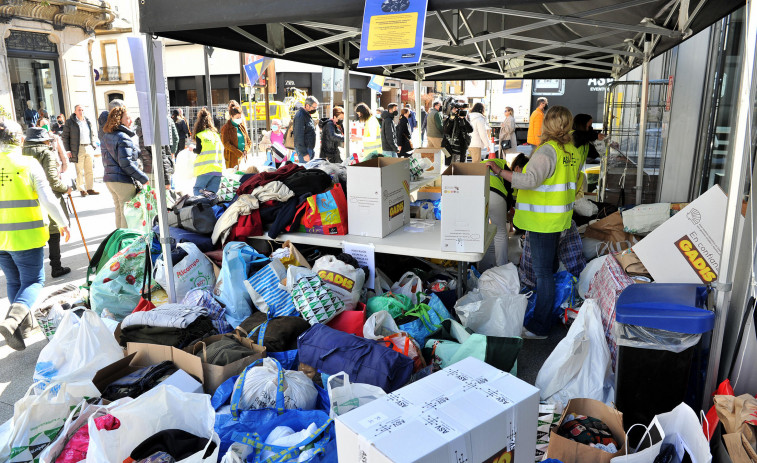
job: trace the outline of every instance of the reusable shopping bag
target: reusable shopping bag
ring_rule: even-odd
[[[276,359],[285,370],[296,369],[299,363],[296,346],[296,340],[297,336],[305,331],[309,328],[309,324],[300,317],[288,316],[281,316],[267,319],[250,330],[248,338],[256,339],[255,343],[267,349],[267,356]],[[249,327],[248,321],[254,320],[257,315],[264,315],[257,313],[245,321],[238,329],[243,330],[245,326]],[[290,348],[294,344],[294,349]]]
[[[249,293],[244,290],[244,283],[254,268],[257,269],[268,263],[270,259],[259,253],[246,243],[231,241],[226,244],[223,249],[223,264],[213,291],[215,295],[225,306],[225,314],[227,322],[233,327],[237,326],[245,319],[250,316],[253,306]]]
[[[327,323],[344,310],[344,302],[335,296],[332,292],[315,273],[307,270],[307,273],[299,275],[293,285],[292,292],[292,298],[298,312],[312,325],[318,323]]]
[[[317,407],[318,392],[313,382],[303,372],[283,369],[280,363],[272,358],[263,358],[256,361],[245,368],[236,381],[231,399],[231,415],[237,418],[242,410],[248,410],[271,409],[277,406],[277,396],[280,389],[284,396],[284,403],[285,409],[292,409],[313,410]]]
[[[490,292],[477,289],[468,293],[456,302],[455,310],[463,326],[467,327],[477,333],[491,336],[510,337],[519,337],[522,330],[524,317],[528,303],[528,294],[517,294],[501,293],[494,295]]]
[[[208,440],[204,449],[187,458],[181,460],[182,463],[214,463],[218,461],[220,439],[214,431],[214,411],[210,403],[210,397],[204,394],[186,393],[171,385],[154,388],[133,400],[112,408],[109,413],[121,422],[120,428],[112,430],[98,430],[94,422],[95,416],[90,416],[88,421],[90,440],[86,463],[121,462],[128,458],[133,450],[146,439],[161,431],[172,429],[179,429]],[[216,449],[210,450],[214,443]]]
[[[203,289],[212,291],[216,281],[213,265],[209,259],[200,251],[194,243],[179,243],[177,247],[183,249],[187,255],[177,262],[173,262],[174,282],[176,294],[183,295],[193,289]],[[161,255],[156,262],[154,273],[154,280],[163,287],[167,286],[164,261]]]
[[[70,393],[81,393],[80,397],[97,397],[99,393],[90,382],[99,370],[123,358],[123,351],[116,341],[111,331],[95,313],[86,309],[80,319],[72,310],[66,313],[53,339],[43,348],[38,357],[33,378],[39,390],[52,383],[68,383]]]
[[[387,311],[394,318],[398,318],[413,307],[412,303],[409,297],[401,294],[395,294],[390,292],[380,296],[376,296],[367,300],[367,312],[369,316],[380,311]]]
[[[152,240],[152,234],[148,233],[137,238],[133,242],[111,257],[96,275],[90,289],[90,304],[93,310],[99,315],[120,321],[135,309],[141,298],[142,286],[145,279],[147,246]]]
[[[413,363],[412,359],[373,341],[335,330],[323,324],[316,324],[298,338],[298,346],[300,362],[310,366],[323,373],[334,374],[343,371],[347,372],[355,381],[380,387],[387,392],[392,392],[404,386],[410,378],[413,368]]]
[[[406,332],[421,345],[425,345],[427,338],[441,327],[442,321],[451,318],[450,314],[436,294],[432,294],[427,303],[420,303],[411,309],[407,311],[401,317],[395,318],[401,331]],[[409,321],[408,317],[414,318]]]
[[[299,207],[295,215],[295,224],[299,220],[299,231],[308,233],[328,235],[345,235],[348,233],[347,228],[347,203],[345,195],[340,183],[336,183],[329,191],[308,197],[306,201]]]
[[[327,255],[318,259],[313,266],[313,271],[328,285],[332,292],[344,302],[345,306],[345,310],[353,310],[356,306],[360,298],[365,281],[365,274],[363,270],[355,267],[339,260],[334,255]]]
[[[555,319],[563,321],[566,312],[563,308],[564,304],[573,309],[575,303],[575,296],[578,286],[578,279],[567,271],[562,271],[554,274],[555,288],[555,294],[552,314]],[[533,317],[535,309],[535,302],[538,295],[538,288],[529,298],[523,324],[527,325]]]
[[[381,388],[367,384],[350,382],[348,374],[342,371],[328,377],[327,388],[330,404],[330,417],[332,418],[371,402],[387,394]]]
[[[124,206],[124,215],[129,229],[136,230],[142,233],[148,233],[152,228],[153,222],[158,212],[156,194],[154,190],[147,184],[130,200]]]
[[[223,173],[217,196],[222,201],[231,201],[234,197],[241,183],[240,181],[245,172],[239,171],[235,171],[232,169],[228,169]]]
[[[9,422],[10,432],[5,442],[0,441],[0,461],[7,462],[37,462],[40,455],[51,442],[55,440],[63,428],[71,410],[81,402],[81,397],[71,396],[65,384],[48,384],[39,395],[32,395],[36,385],[32,385],[24,396],[15,403],[13,416]]]
[[[402,276],[396,283],[392,285],[390,289],[392,293],[406,296],[411,299],[412,304],[418,304],[423,294],[423,283],[420,277],[418,277],[414,272],[405,272]]]
[[[127,229],[116,229],[107,236],[100,244],[90,260],[88,265],[85,287],[88,291],[95,276],[110,259],[115,254],[141,236],[141,233]]]
[[[273,259],[268,265],[259,270],[243,283],[246,288],[255,307],[260,311],[267,314],[269,318],[285,315],[292,315],[297,313],[296,308],[292,300],[291,296],[281,284],[281,282],[286,276],[286,271],[283,264],[277,259]]]

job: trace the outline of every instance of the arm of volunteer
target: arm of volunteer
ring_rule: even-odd
[[[42,206],[48,214],[56,223],[60,227],[66,227],[69,225],[64,213],[61,208],[59,201],[55,196],[50,187],[49,183],[43,170],[40,164],[35,162],[30,171],[31,176],[35,186],[39,201]]]
[[[553,175],[556,163],[556,153],[552,146],[544,144],[533,155],[527,165],[526,172],[519,173],[515,172],[512,173],[512,187],[518,189],[534,189],[543,184],[545,180]]]

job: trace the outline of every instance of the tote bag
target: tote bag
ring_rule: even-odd
[[[250,274],[253,268],[258,268],[268,263],[270,259],[259,253],[246,243],[233,241],[225,245],[223,251],[223,263],[214,290],[214,294],[225,306],[225,314],[227,322],[233,327],[237,326],[245,319],[250,316],[252,308],[252,301],[249,293],[245,289],[244,283]]]
[[[243,282],[250,296],[252,302],[259,311],[267,314],[269,318],[285,315],[293,315],[297,312],[291,296],[280,283],[286,276],[286,271],[283,265],[277,258]]]

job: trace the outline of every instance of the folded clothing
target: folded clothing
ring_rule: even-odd
[[[183,348],[191,346],[205,338],[218,334],[211,319],[206,316],[199,316],[185,328],[158,327],[143,325],[135,325],[126,327],[121,329],[120,343],[123,347],[129,342],[135,342],[171,346],[179,348]]]
[[[225,315],[225,308],[213,297],[212,292],[199,288],[188,291],[181,303],[190,306],[198,306],[205,307],[208,312],[208,316],[213,320],[213,324],[219,333],[227,333],[233,331],[233,329],[226,320]]]
[[[310,323],[298,316],[281,316],[268,319],[266,314],[256,311],[239,325],[244,331],[251,334],[250,338],[256,341],[256,343],[265,346],[268,352],[283,352],[297,349],[297,338],[311,327]],[[258,332],[264,328],[257,328],[267,321],[265,328],[262,343],[258,342]]]
[[[114,401],[126,397],[137,398],[142,394],[150,390],[178,370],[176,366],[170,361],[165,361],[158,364],[145,367],[135,371],[113,382],[107,386],[103,392],[102,397],[107,400]]]
[[[208,315],[207,308],[200,306],[191,306],[170,303],[159,306],[149,311],[132,313],[123,319],[121,326],[122,329],[133,326],[145,326],[171,328],[180,328],[185,329],[199,317]]]
[[[78,429],[67,443],[54,463],[75,463],[85,460],[87,455],[89,442],[89,434],[88,425],[84,424],[81,428]],[[112,415],[108,414],[93,419],[98,430],[113,430],[120,428],[120,421]]]
[[[203,459],[209,457],[215,450],[216,445],[213,441],[208,445],[208,438],[203,438],[179,429],[169,429],[158,432],[146,439],[136,447],[134,449],[124,463],[133,463],[147,460],[152,463],[172,461],[165,459],[168,456],[172,457],[174,461],[179,461],[189,457],[203,450],[207,445],[208,447],[203,456]],[[156,457],[164,459],[155,459]]]
[[[557,434],[568,439],[570,439],[582,444],[595,446],[600,445],[607,448],[611,445],[618,449],[618,444],[608,426],[602,421],[596,418],[580,415],[575,415],[571,414],[566,417],[564,422],[558,429]]]
[[[203,359],[207,363],[219,366],[225,366],[254,354],[254,351],[247,346],[241,343],[235,336],[226,334],[222,339],[205,346],[203,350],[196,353],[196,355]]]

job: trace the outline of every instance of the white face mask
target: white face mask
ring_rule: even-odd
[[[238,124],[240,124],[242,121],[242,117],[240,116],[235,118],[234,117],[234,121]]]
[[[279,130],[279,126],[277,125],[271,125],[271,130],[273,131],[277,131]]]

